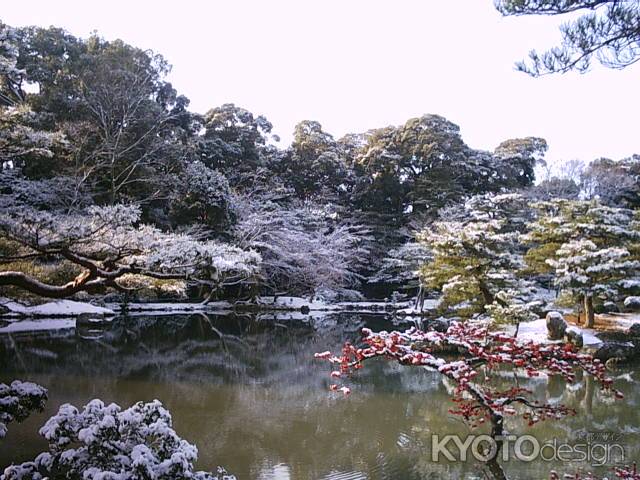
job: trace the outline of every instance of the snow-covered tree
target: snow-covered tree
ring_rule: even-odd
[[[80,273],[62,285],[48,284],[19,270],[0,270],[0,285],[9,285],[25,289],[37,295],[60,298],[69,296],[81,291],[89,291],[107,287],[128,291],[119,281],[126,275],[135,275],[157,279],[178,280],[205,284],[214,289],[228,282],[235,282],[258,274],[260,267],[260,254],[218,242],[198,240],[189,234],[165,233],[150,225],[140,224],[140,208],[133,206],[116,205],[103,207],[93,206],[80,212],[66,213],[43,211],[18,202],[11,205],[15,197],[11,196],[5,202],[0,213],[0,237],[13,248],[12,252],[0,256],[0,260],[5,264],[22,260],[32,261],[57,259],[75,265],[81,269]]]
[[[14,105],[21,102],[24,98],[24,93],[21,86],[24,79],[25,72],[18,67],[18,63],[19,51],[17,33],[15,29],[5,24],[0,21],[0,105]]]
[[[380,267],[374,274],[367,278],[367,283],[381,283],[391,285],[397,285],[406,290],[417,290],[420,285],[420,267],[431,259],[431,253],[425,244],[411,240],[403,244],[399,247],[391,249],[383,259]]]
[[[36,114],[24,105],[9,107],[0,107],[0,169],[19,167],[31,171],[35,163],[42,165],[47,163],[51,164],[55,153],[65,148],[67,144],[64,136],[60,132],[54,133],[44,131],[38,128],[38,119]]]
[[[539,273],[547,273],[553,269],[546,260],[556,258],[556,253],[563,243],[574,240],[592,240],[598,247],[619,246],[627,246],[639,240],[637,213],[632,210],[601,205],[597,200],[587,201],[560,199],[556,199],[548,201],[535,203],[531,205],[537,210],[537,216],[534,221],[529,224],[527,234],[522,238],[530,247],[526,255],[526,260],[530,268]]]
[[[590,163],[581,176],[583,195],[587,198],[597,198],[603,205],[618,206],[629,208],[638,208],[640,204],[640,155],[634,155],[630,157],[615,161],[604,158],[597,159]]]
[[[219,467],[217,474],[193,470],[198,452],[197,447],[179,437],[173,428],[171,415],[158,400],[148,403],[139,402],[125,411],[115,404],[105,405],[101,400],[93,400],[80,411],[70,404],[62,405],[57,414],[48,420],[39,433],[49,443],[49,450],[38,455],[33,461],[7,467],[0,480],[34,480],[50,478],[62,478],[76,480],[118,480],[141,479],[172,480],[235,480],[234,476],[228,474]]]
[[[47,399],[47,390],[40,386],[30,382],[24,382],[16,380],[9,385],[0,382],[0,440],[6,435],[8,423],[15,421],[20,422],[27,418],[34,411],[41,411]]]
[[[485,306],[497,303],[503,307],[507,306],[505,294],[497,295],[504,290],[512,290],[508,298],[516,298],[525,294],[529,287],[524,280],[517,278],[515,272],[522,267],[522,260],[517,251],[518,225],[522,223],[523,218],[509,212],[522,206],[523,198],[517,194],[489,195],[472,198],[456,211],[452,210],[442,214],[450,219],[437,222],[425,229],[418,237],[433,254],[433,260],[423,265],[420,273],[425,288],[442,291],[442,306],[453,308],[463,315],[484,312]]]
[[[594,326],[594,315],[593,298],[597,296],[603,299],[614,297],[618,292],[618,281],[629,275],[640,267],[640,262],[631,259],[628,249],[618,247],[600,248],[590,240],[577,240],[565,243],[556,252],[557,259],[551,259],[547,261],[555,270],[555,284],[561,289],[581,298],[584,306],[585,316],[585,326],[590,328]]]
[[[239,247],[257,250],[262,255],[263,282],[272,292],[312,295],[318,294],[328,299],[359,297],[354,289],[361,280],[357,270],[366,261],[367,255],[366,245],[367,233],[364,227],[338,220],[338,214],[329,206],[323,206],[307,202],[286,206],[256,198],[241,197],[237,199],[236,215],[238,219],[234,234]]]
[[[608,297],[613,295],[620,279],[635,269],[640,233],[637,213],[629,209],[604,206],[597,201],[582,201],[558,199],[534,204],[538,212],[537,220],[530,223],[528,231],[521,239],[530,246],[525,258],[531,270],[540,274],[553,274],[558,287],[570,293],[577,294],[584,306],[587,325],[592,326],[594,321],[593,300],[598,297]]]
[[[174,177],[174,183],[170,205],[172,217],[174,222],[181,225],[193,223],[199,223],[218,230],[228,227],[230,220],[230,193],[229,184],[225,176],[221,173],[208,167],[200,161],[187,163],[182,173]]]

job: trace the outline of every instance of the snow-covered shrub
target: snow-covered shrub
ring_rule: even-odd
[[[138,479],[171,480],[231,480],[236,478],[219,469],[217,474],[194,471],[194,464],[197,459],[197,448],[179,437],[173,429],[171,415],[158,400],[148,403],[139,402],[130,408],[123,410],[116,404],[105,405],[101,400],[92,400],[81,411],[69,404],[62,405],[56,415],[49,419],[40,430],[40,435],[49,442],[49,450],[38,455],[34,461],[8,467],[1,476],[0,480],[18,480],[22,479],[37,480],[53,478],[92,480],[134,480]]]
[[[2,383],[0,385],[0,439],[6,435],[7,429],[7,424],[13,421],[21,421],[27,418],[31,412],[42,410],[47,399],[47,390],[37,384],[15,380],[9,385]]]

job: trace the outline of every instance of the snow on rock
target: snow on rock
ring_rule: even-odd
[[[627,308],[635,310],[640,310],[640,296],[630,296],[624,299],[624,306]]]
[[[74,317],[82,315],[109,316],[115,315],[115,312],[111,309],[98,306],[87,303],[68,300],[63,300],[46,303],[39,305],[28,306],[18,302],[10,300],[1,300],[0,304],[10,311],[4,316],[13,317]]]

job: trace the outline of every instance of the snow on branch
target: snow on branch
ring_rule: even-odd
[[[2,383],[0,385],[0,440],[6,435],[7,429],[7,424],[13,421],[19,422],[24,420],[34,411],[41,411],[47,399],[47,390],[40,386],[30,382],[23,382],[16,380],[9,385]]]
[[[14,285],[43,296],[59,298],[69,296],[77,292],[98,287],[109,287],[125,290],[118,280],[129,273],[153,278],[181,280],[207,284],[214,287],[222,285],[227,281],[235,281],[255,275],[259,270],[262,257],[256,252],[213,241],[201,241],[187,234],[166,233],[150,225],[140,224],[140,209],[135,206],[116,205],[112,206],[93,206],[78,213],[47,212],[23,205],[19,208],[4,209],[0,216],[0,235],[19,246],[20,255],[32,258],[59,258],[82,267],[82,271],[76,278],[64,285],[48,285],[19,271],[0,271],[0,285]]]

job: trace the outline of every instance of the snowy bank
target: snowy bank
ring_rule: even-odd
[[[151,314],[155,316],[164,315],[173,315],[210,312],[218,314],[225,314],[232,313],[233,304],[224,301],[218,302],[211,302],[207,304],[201,303],[134,303],[124,304],[108,303],[107,306],[114,311],[121,314],[126,313],[131,316],[146,315]]]
[[[75,329],[76,325],[75,319],[67,318],[58,318],[56,319],[23,320],[12,322],[5,326],[0,326],[0,335],[5,334],[13,334],[29,332],[45,332],[70,329]]]
[[[114,316],[115,312],[111,309],[98,306],[87,303],[68,300],[63,300],[30,306],[12,300],[4,299],[0,301],[0,306],[7,310],[2,316],[6,318],[31,317],[75,317],[85,315],[99,317]]]

